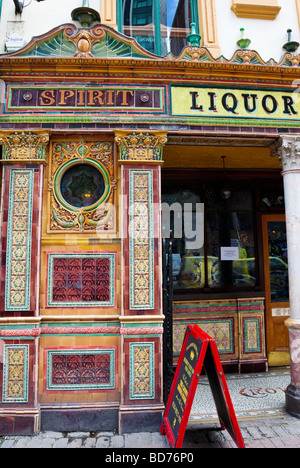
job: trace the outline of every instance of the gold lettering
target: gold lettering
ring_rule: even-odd
[[[114,106],[114,99],[113,101],[115,91],[113,90],[108,90],[106,91],[108,95],[108,100],[107,105],[110,106]]]
[[[134,92],[133,91],[125,90],[121,90],[117,91],[117,97],[121,92],[123,96],[123,100],[121,104],[123,106],[128,106],[129,104],[127,100],[127,95],[129,92],[129,95],[133,96],[134,94]]]
[[[40,97],[39,100],[39,104],[42,106],[50,106],[54,104],[55,102],[54,96],[55,98],[54,90],[48,90],[42,92]]]
[[[74,91],[68,90],[59,90],[60,94],[60,101],[58,105],[66,105],[66,100],[69,99],[75,95]]]
[[[104,105],[103,100],[103,92],[99,90],[88,90],[89,99],[88,104],[90,106],[95,106],[95,101],[98,101],[99,106],[103,106]]]
[[[85,102],[84,100],[85,90],[81,89],[80,89],[78,90],[77,91],[78,95],[78,99],[77,104],[79,106],[84,106]]]

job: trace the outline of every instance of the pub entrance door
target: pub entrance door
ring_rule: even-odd
[[[289,293],[286,229],[285,215],[271,214],[262,216],[263,249],[264,255],[265,302],[266,308],[266,334],[268,358],[269,366],[284,366],[290,364],[289,341],[288,328],[283,324],[289,315]]]

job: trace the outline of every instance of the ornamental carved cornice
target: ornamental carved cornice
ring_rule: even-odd
[[[276,156],[279,158],[283,171],[283,172],[294,171],[300,171],[300,135],[283,135],[271,146],[271,156]]]
[[[139,132],[134,132],[117,130],[115,133],[115,140],[119,147],[119,160],[121,163],[128,162],[133,162],[162,163],[162,151],[164,146],[167,142],[167,133],[158,131],[146,132],[143,131]]]
[[[45,164],[46,162],[46,150],[49,142],[50,134],[49,132],[41,131],[17,131],[13,132],[7,131],[2,131],[0,134],[0,143],[3,147],[2,160],[8,163],[25,162],[37,162]]]

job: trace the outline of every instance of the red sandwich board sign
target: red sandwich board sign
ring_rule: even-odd
[[[201,371],[204,366],[214,399],[222,429],[228,429],[227,430],[239,448],[245,448],[244,443],[237,420],[224,374],[216,344],[214,340],[196,325],[188,325],[185,336],[178,363],[160,430],[160,433],[166,435],[169,442],[173,448],[180,448],[182,444]]]

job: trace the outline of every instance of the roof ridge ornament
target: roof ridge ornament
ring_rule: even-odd
[[[100,14],[95,10],[91,8],[89,8],[89,0],[83,0],[82,5],[82,6],[77,8],[73,10],[71,14],[72,20],[77,21],[79,21],[82,27],[84,28],[88,28],[90,27],[92,23],[98,21],[100,24]]]

